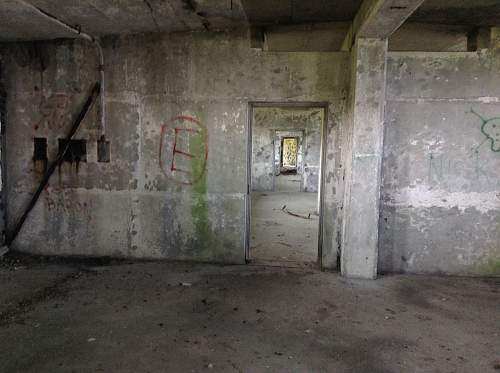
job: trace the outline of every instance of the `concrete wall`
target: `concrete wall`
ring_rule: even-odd
[[[390,51],[403,51],[450,52],[467,51],[467,35],[472,28],[465,26],[458,26],[405,22],[389,39],[389,43],[388,47]]]
[[[301,130],[304,134],[303,140],[299,147],[300,152],[299,156],[298,173],[302,175],[302,190],[306,192],[317,192],[319,185],[319,176],[321,156],[321,133],[323,125],[324,115],[324,108],[274,108],[258,107],[254,109],[252,145],[252,190],[259,191],[273,191],[275,186],[273,174],[274,170],[272,161],[273,156],[279,160],[279,151],[277,155],[273,143],[276,130]]]
[[[325,266],[335,266],[337,247],[335,231],[338,205],[336,194],[337,117],[341,119],[347,87],[348,55],[341,53],[267,53],[250,49],[246,30],[239,33],[197,33],[141,36],[105,39],[107,110],[106,135],[111,147],[111,163],[97,163],[97,140],[101,135],[96,107],[84,122],[76,137],[87,140],[87,162],[65,164],[56,172],[14,245],[16,249],[37,253],[50,254],[106,255],[156,258],[189,259],[242,263],[244,259],[248,106],[248,101],[320,101],[329,103],[325,201],[324,260]],[[0,55],[6,71],[7,109],[7,217],[10,228],[22,211],[41,178],[42,172],[33,161],[33,137],[48,138],[49,161],[55,158],[58,139],[66,135],[71,114],[75,112],[90,84],[98,79],[96,51],[80,42],[67,41],[20,45],[2,45]],[[194,155],[191,160],[173,150],[174,140],[183,150]],[[172,160],[189,172],[172,171]]]
[[[443,273],[473,275],[500,275],[500,119],[500,101],[500,55],[494,51],[480,53],[391,53],[388,62],[388,73],[385,142],[383,168],[382,209],[380,224],[379,270],[383,272]]]
[[[0,240],[4,241],[5,237],[5,205],[4,184],[4,168],[5,164],[4,159],[5,155],[3,151],[5,147],[5,128],[6,106],[7,93],[5,90],[4,83],[5,75],[3,71],[2,61],[0,59]]]

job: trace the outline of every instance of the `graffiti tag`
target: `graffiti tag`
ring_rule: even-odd
[[[461,159],[456,159],[450,156],[443,154],[436,154],[432,153],[429,155],[428,172],[428,181],[430,185],[441,184],[446,186],[461,182],[460,180],[469,180],[475,183],[481,183],[493,187],[500,186],[500,182],[479,157],[478,152],[471,158],[466,157]]]
[[[35,130],[45,123],[46,123],[49,128],[60,128],[64,126],[65,122],[64,121],[68,111],[67,110],[70,104],[71,100],[71,96],[63,93],[57,93],[47,98],[42,99],[42,101],[39,107],[39,111],[41,117],[38,122],[36,122],[34,126]]]
[[[489,141],[490,143],[490,149],[494,152],[500,152],[500,117],[498,117],[487,119],[482,116],[475,111],[471,107],[470,113],[474,114],[480,119],[482,123],[481,127],[481,131],[485,138],[483,142],[473,149],[477,153],[480,147],[485,143]]]
[[[163,173],[171,180],[184,185],[192,185],[198,182],[204,175],[206,171],[206,164],[208,157],[208,136],[207,131],[203,124],[198,120],[189,116],[177,116],[169,123],[162,126],[159,155],[159,164]]]
[[[74,196],[66,194],[66,192],[64,188],[59,187],[48,184],[45,190],[46,192],[44,197],[48,211],[52,211],[65,213],[74,212],[82,212],[89,215],[92,208],[92,201],[79,201],[74,199]]]

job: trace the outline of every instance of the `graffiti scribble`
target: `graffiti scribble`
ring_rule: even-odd
[[[478,117],[482,122],[481,131],[485,137],[484,141],[476,147],[474,149],[476,154],[481,146],[488,141],[490,142],[490,147],[493,152],[500,152],[500,117],[498,117],[487,119],[482,116],[471,108],[470,112]]]
[[[171,180],[184,185],[192,185],[199,181],[203,176],[206,170],[206,164],[208,156],[208,137],[206,128],[197,119],[187,116],[179,116],[174,118],[171,122],[162,126],[161,133],[159,156],[159,161],[160,167],[164,174]]]
[[[68,114],[68,109],[70,105],[72,97],[64,93],[56,93],[47,98],[42,99],[42,101],[39,107],[40,119],[35,123],[34,128],[37,129],[45,123],[47,124],[48,128],[60,128],[64,127],[66,115]]]

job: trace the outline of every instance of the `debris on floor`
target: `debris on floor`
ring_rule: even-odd
[[[0,247],[0,258],[2,258],[7,252],[8,254],[9,248],[7,246],[4,246]]]
[[[317,271],[256,266],[221,266],[180,263],[148,262],[129,264],[111,264],[108,271],[92,272],[79,270],[88,262],[77,263],[43,259],[36,266],[33,258],[19,259],[18,265],[26,266],[22,272],[0,266],[0,333],[3,344],[0,353],[0,372],[46,373],[59,372],[164,372],[264,372],[294,372],[497,372],[500,366],[498,351],[498,309],[500,302],[500,279],[447,278],[397,275],[383,276],[375,282],[348,280],[335,274]],[[193,285],[187,292],[182,283]]]
[[[288,214],[292,216],[304,219],[311,219],[311,214],[310,212],[307,216],[298,214],[292,212],[286,208],[288,206],[284,205],[281,210]]]

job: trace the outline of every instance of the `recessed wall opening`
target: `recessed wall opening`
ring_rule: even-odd
[[[110,142],[106,140],[104,136],[100,136],[102,137],[97,141],[97,158],[98,162],[109,163],[110,161]]]
[[[72,163],[75,162],[77,163],[82,162],[87,162],[87,144],[86,140],[78,139],[70,140],[69,147],[65,154],[64,153],[63,161]],[[67,142],[67,139],[58,139],[59,149],[59,153],[63,150]]]
[[[35,136],[34,141],[34,147],[33,160],[36,161],[47,161],[47,139],[45,138],[36,138]]]
[[[249,187],[247,260],[251,262],[270,262],[281,265],[313,264],[320,263],[321,234],[320,220],[322,146],[324,135],[324,125],[326,110],[325,106],[302,104],[251,104],[251,113],[249,155]]]
[[[44,174],[47,168],[48,158],[48,151],[47,138],[35,137],[33,144],[33,152],[34,170],[36,175]]]

